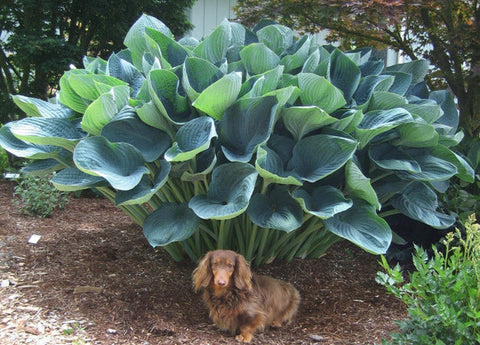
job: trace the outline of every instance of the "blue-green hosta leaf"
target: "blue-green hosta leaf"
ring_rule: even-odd
[[[34,160],[20,170],[22,173],[29,174],[37,176],[47,176],[52,173],[65,168],[65,165],[61,164],[56,160],[52,158],[48,159]]]
[[[364,114],[363,118],[354,132],[356,137],[359,139],[361,148],[365,147],[374,137],[391,129],[396,127],[401,124],[413,121],[412,115],[406,110],[402,108],[391,108],[393,109],[371,111]]]
[[[414,182],[407,187],[406,187],[402,194],[392,198],[392,205],[403,214],[411,218],[419,221],[437,229],[443,229],[451,227],[455,221],[455,217],[442,213],[437,211],[438,203],[437,196],[434,191],[429,188],[425,183],[419,182]]]
[[[395,175],[388,175],[378,180],[373,183],[373,187],[376,193],[381,204],[386,204],[394,195],[399,194],[406,188],[411,181],[406,181],[402,179]],[[378,174],[384,173],[384,171],[377,171]],[[380,176],[372,176],[372,178],[378,177]]]
[[[352,207],[353,203],[351,199],[347,199],[340,190],[331,186],[315,186],[312,191],[308,191],[302,187],[294,192],[293,196],[301,205],[305,212],[312,214],[322,219],[327,219],[332,217],[336,214],[344,211]]]
[[[81,138],[81,134],[74,125],[66,119],[60,118],[44,118],[34,117],[32,118],[26,118],[9,124],[9,129],[12,134],[19,139],[27,142],[39,145],[49,145],[62,147],[72,152],[76,144]]]
[[[419,164],[422,171],[418,172],[400,171],[396,173],[402,178],[425,181],[439,181],[446,180],[457,174],[458,171],[456,166],[452,163],[445,159],[435,156],[432,149],[414,148],[406,148],[403,150]]]
[[[325,78],[312,73],[300,73],[298,76],[298,85],[302,92],[300,96],[303,105],[315,105],[327,112],[330,113],[344,106],[346,103],[345,99],[341,90],[337,88],[326,79]]]
[[[221,131],[220,134],[220,139],[225,156],[231,161],[249,162],[257,146],[258,145],[266,142],[270,136],[273,126],[277,104],[277,99],[272,96],[264,96],[266,97],[250,98],[241,99],[228,108],[220,124]]]
[[[79,142],[75,148],[73,158],[76,166],[82,171],[88,174],[105,178],[115,189],[122,190],[129,190],[135,187],[140,181],[143,175],[150,172],[145,166],[143,157],[139,151],[130,144],[122,143],[110,143],[105,137],[89,137]]]
[[[392,232],[387,222],[376,214],[375,207],[361,201],[355,201],[353,207],[328,219],[324,220],[325,227],[330,231],[337,235],[350,241],[367,251],[376,254],[384,254],[387,250],[392,240]]]
[[[243,84],[240,93],[241,97],[250,98],[262,96],[269,92],[277,90],[278,85],[280,81],[284,70],[284,66],[280,65],[275,68],[260,75],[253,76]]]
[[[334,129],[348,133],[351,133],[359,124],[362,120],[364,115],[362,111],[363,110],[350,109],[346,110],[339,110],[331,115],[338,119],[337,121],[330,126]]]
[[[301,67],[303,67],[305,62],[309,56],[312,38],[308,36],[304,36],[301,40],[297,41],[294,46],[295,50],[293,51],[291,55],[287,55],[282,58],[280,63],[285,66],[285,71],[288,72],[299,69]]]
[[[175,204],[177,203],[164,203],[158,207],[155,211],[145,218],[143,225],[143,231],[146,238],[152,247],[160,246],[164,246],[174,242],[186,240],[197,231],[199,224],[199,219],[192,210],[188,207],[187,203]]]
[[[200,153],[195,157],[195,163],[193,167],[192,171],[185,171],[181,176],[181,181],[187,181],[191,182],[196,181],[206,181],[206,175],[210,174],[217,162],[217,157],[215,153],[215,149],[216,148],[212,147],[207,150]]]
[[[345,176],[345,185],[346,190],[352,197],[360,199],[367,201],[370,205],[375,206],[376,210],[380,210],[381,206],[379,202],[378,197],[370,182],[370,178],[368,178],[363,174],[358,165],[353,162],[353,159],[346,163]]]
[[[82,73],[85,74],[89,72],[82,70],[71,70],[66,72],[60,79],[59,84],[60,88],[59,97],[59,101],[66,106],[79,113],[84,113],[91,101],[83,98],[78,95],[75,90],[70,84],[69,80],[71,76]]]
[[[425,77],[429,71],[430,65],[429,61],[425,60],[416,60],[409,62],[390,66],[385,69],[385,73],[396,72],[402,72],[410,74],[412,77],[412,84],[416,84],[424,81]]]
[[[412,74],[403,72],[396,71],[392,71],[390,72],[386,72],[383,74],[394,76],[394,81],[388,91],[397,94],[403,97],[408,90],[412,82]]]
[[[160,31],[147,27],[145,31],[147,35],[151,38],[157,43],[161,50],[162,56],[167,60],[169,64],[173,67],[183,64],[186,58],[191,55],[188,49],[184,48],[181,44],[177,43],[171,36],[167,35]]]
[[[424,122],[417,121],[403,124],[397,127],[397,131],[401,137],[395,141],[395,145],[399,145],[411,147],[433,147],[437,145],[439,141],[439,135],[433,126]]]
[[[220,79],[203,90],[192,104],[196,108],[214,118],[220,120],[223,116],[226,109],[235,102],[240,91],[242,82],[242,78],[241,73],[233,72],[224,76]]]
[[[75,113],[70,109],[61,105],[45,101],[40,99],[19,95],[13,95],[12,98],[15,104],[26,113],[27,116],[32,117],[57,118],[70,118]]]
[[[250,198],[253,192],[258,174],[255,168],[249,164],[236,162],[234,163],[229,163],[218,166],[212,171],[212,179],[207,194],[196,195],[190,200],[189,205],[193,210],[197,216],[203,219],[228,219],[233,218],[244,212],[248,206]]]
[[[144,175],[141,180],[139,184],[132,189],[127,191],[118,190],[115,196],[115,203],[117,206],[126,205],[142,204],[148,202],[154,194],[156,194],[165,183],[168,179],[168,176],[171,168],[171,164],[161,159],[159,168],[155,171],[155,175],[152,183],[152,178],[148,175]]]
[[[174,131],[171,123],[168,119],[163,116],[159,110],[152,101],[148,101],[150,102],[145,103],[140,107],[135,110],[139,118],[146,124],[162,131],[169,134],[169,136],[173,139],[174,135]]]
[[[167,26],[159,20],[151,16],[143,14],[132,26],[127,33],[124,42],[125,46],[129,48],[131,52],[133,64],[138,68],[136,69],[142,70],[142,61],[144,53],[148,50],[149,47],[146,40],[147,37],[146,28],[151,28],[161,32],[168,37],[173,37],[173,35]]]
[[[324,134],[317,135],[306,137],[299,141],[294,148],[292,158],[288,164],[287,170],[294,172],[299,179],[313,183],[327,176],[340,168],[352,157],[356,150],[358,144],[355,140],[344,137]]]
[[[277,24],[278,25],[269,25],[264,27],[256,32],[259,42],[264,44],[276,54],[280,56],[294,43],[293,31],[289,28],[285,26]]]
[[[9,128],[12,122],[7,124],[0,128],[0,146],[4,148],[7,151],[13,154],[18,157],[37,159],[42,159],[55,158],[58,154],[58,147],[54,146],[44,145],[40,145],[28,143],[19,139],[13,135]]]
[[[428,123],[431,124],[438,120],[443,115],[443,111],[440,106],[441,105],[424,103],[422,104],[413,104],[409,103],[411,104],[406,104],[402,107],[407,110],[412,114],[420,116],[424,120]]]
[[[141,72],[137,69],[136,69],[134,65],[127,61],[118,57],[119,56],[113,53],[109,58],[107,64],[106,70],[108,75],[125,82],[132,88],[132,96],[136,97],[142,87],[143,83],[145,82],[145,78]]]
[[[206,150],[210,147],[210,141],[217,136],[214,120],[211,117],[203,116],[189,121],[178,130],[174,144],[165,154],[165,160],[174,162],[185,161],[195,158],[194,157],[199,153]]]
[[[443,116],[436,120],[439,123],[451,127],[451,130],[449,134],[453,135],[456,131],[458,127],[459,121],[459,112],[456,105],[451,92],[444,90],[438,90],[430,93],[429,98],[436,101],[441,107],[443,111]]]
[[[83,130],[93,135],[100,135],[102,129],[122,108],[128,104],[129,94],[129,90],[128,86],[118,86],[113,88],[108,92],[103,94],[88,106],[82,119],[81,124]]]
[[[384,169],[389,170],[401,170],[408,171],[413,173],[417,173],[421,172],[421,168],[418,162],[411,156],[406,152],[402,150],[397,147],[387,143],[376,145],[372,145],[369,149],[368,153],[370,158],[375,164]]]
[[[247,212],[252,222],[263,228],[281,230],[281,231],[290,232],[300,227],[303,222],[303,212],[301,207],[289,193],[287,189],[281,186],[275,186],[273,189],[265,194],[254,194],[251,199],[248,207]]]
[[[279,56],[266,46],[262,43],[254,43],[249,45],[242,49],[240,53],[241,59],[249,75],[254,75],[261,74],[273,69],[279,65],[280,61]]]
[[[103,127],[101,134],[111,142],[122,142],[130,144],[138,149],[146,162],[152,162],[158,159],[167,149],[171,143],[169,136],[164,132],[156,128],[149,126],[137,118],[134,113],[132,113],[121,116],[117,116],[112,119],[113,120]]]
[[[100,95],[109,91],[115,87],[121,87],[126,88],[129,92],[127,83],[111,76],[99,74],[89,74],[76,73],[78,74],[73,74],[68,78],[68,82],[70,86],[75,92],[78,95],[82,98],[89,101],[93,101],[97,99]]]
[[[179,80],[175,73],[168,70],[159,69],[157,70],[151,70],[147,79],[149,91],[154,103],[164,117],[176,124],[182,124],[188,121],[190,118],[191,113],[188,107],[186,98],[178,94]]]
[[[220,69],[210,62],[206,60],[196,57],[188,57],[183,65],[182,83],[186,93],[188,96],[191,102],[195,101],[203,90],[204,90],[209,86],[220,79],[223,75]]]
[[[378,76],[368,76],[363,78],[360,83],[353,96],[357,104],[363,104],[368,102],[374,92],[383,91],[388,91],[392,85],[394,81],[394,77],[386,75],[380,75]]]
[[[284,166],[285,164],[281,157],[273,150],[266,146],[259,146],[257,150],[256,161],[256,167],[259,174],[261,176],[266,180],[279,184],[296,185],[301,186],[302,182],[294,176],[291,176],[296,174],[285,171]]]
[[[329,79],[332,84],[338,88],[343,92],[344,99],[348,102],[350,101],[358,86],[360,81],[361,76],[361,72],[359,68],[355,62],[351,60],[348,56],[339,50],[335,49],[331,56],[329,76]]]
[[[96,74],[105,74],[107,62],[103,59],[99,57],[94,58],[88,56],[84,56],[82,60],[83,65],[86,71]]]
[[[465,159],[458,154],[452,151],[446,147],[442,145],[437,145],[431,148],[432,152],[435,156],[443,159],[456,166],[458,172],[457,172],[456,176],[462,180],[469,183],[473,183],[475,179],[475,171]]]
[[[366,108],[363,108],[364,113],[365,112],[377,110],[386,110],[394,108],[400,108],[407,104],[407,100],[403,96],[390,92],[378,91],[373,93],[370,99]]]
[[[70,192],[71,191],[75,191],[93,188],[95,187],[108,185],[105,179],[99,176],[96,176],[85,173],[74,167],[61,170],[54,175],[51,181],[58,190]]]
[[[316,69],[318,67],[321,58],[320,51],[318,48],[311,52],[309,56],[304,63],[301,72],[304,73],[315,73]]]
[[[193,53],[198,56],[215,64],[222,62],[225,58],[229,46],[232,38],[232,33],[230,24],[225,18],[221,23],[215,30],[206,37],[194,48]]]
[[[368,60],[359,66],[361,72],[361,76],[364,77],[368,75],[378,75],[383,71],[385,63],[381,60]]]
[[[303,138],[307,134],[322,127],[333,123],[338,120],[328,114],[328,113],[316,106],[292,106],[294,107],[282,108],[281,116],[286,127],[297,141]]]

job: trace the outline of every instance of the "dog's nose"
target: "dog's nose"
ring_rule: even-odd
[[[226,285],[226,281],[224,280],[218,280],[217,283],[217,285],[221,286],[225,286]]]

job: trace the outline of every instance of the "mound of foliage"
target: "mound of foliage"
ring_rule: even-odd
[[[384,68],[384,62],[371,59],[371,49],[343,52],[331,46],[319,46],[309,35],[296,40],[291,28],[265,21],[250,30],[239,24],[225,21],[200,42],[192,38],[174,39],[169,29],[157,19],[144,15],[132,26],[125,39],[127,49],[111,55],[108,60],[84,58],[84,68],[67,71],[60,80],[60,91],[52,103],[22,96],[14,96],[15,103],[30,117],[6,125],[0,131],[0,145],[15,155],[32,159],[25,171],[36,174],[57,171],[52,181],[59,190],[67,191],[94,188],[110,199],[143,227],[144,233],[151,245],[164,247],[177,261],[187,255],[194,261],[206,251],[216,248],[232,248],[258,264],[278,258],[318,257],[335,241],[346,239],[373,253],[385,253],[391,242],[393,233],[383,217],[398,212],[436,228],[449,228],[456,219],[438,208],[437,192],[444,192],[452,176],[471,182],[474,174],[467,162],[452,149],[462,139],[462,133],[457,133],[458,113],[451,95],[446,91],[428,92],[424,80],[429,64],[422,60]]]

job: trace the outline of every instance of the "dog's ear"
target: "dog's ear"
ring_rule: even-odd
[[[195,292],[199,291],[200,289],[204,289],[208,287],[213,277],[212,271],[210,266],[211,258],[211,252],[208,252],[203,258],[193,272],[192,277],[193,283],[193,287]]]
[[[252,281],[251,283],[252,274],[248,263],[242,255],[238,254],[236,256],[235,269],[233,275],[235,287],[240,290],[250,290],[252,287]]]

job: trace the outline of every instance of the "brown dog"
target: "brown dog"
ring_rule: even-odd
[[[262,331],[269,326],[279,326],[290,323],[297,311],[300,300],[300,296],[298,292],[291,284],[269,277],[252,273],[248,264],[244,257],[230,250],[216,250],[206,254],[193,273],[193,285],[195,291],[203,290],[203,298],[210,311],[210,317],[219,328],[229,331],[233,334],[237,334],[236,339],[242,342],[250,342],[256,330]]]

